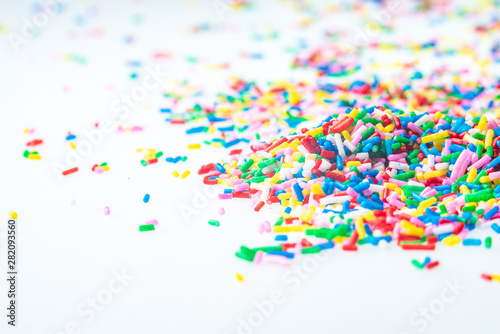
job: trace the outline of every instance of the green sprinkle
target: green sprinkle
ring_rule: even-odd
[[[411,261],[412,264],[416,267],[420,269],[423,269],[424,267],[425,266],[418,261],[414,259],[414,260]]]
[[[149,231],[155,230],[155,226],[152,224],[148,224],[146,225],[141,225],[139,226],[139,230],[140,232]]]
[[[398,135],[395,136],[395,141],[398,142],[402,143],[407,145],[410,144],[411,140]]]
[[[244,165],[239,167],[240,171],[242,172],[246,172],[254,163],[255,162],[251,159],[249,159]]]
[[[490,248],[491,248],[492,243],[492,239],[491,237],[487,237],[485,240],[485,247],[489,249]]]
[[[375,132],[375,128],[373,126],[371,127],[366,131],[365,132],[362,136],[362,141],[367,139],[369,137]]]
[[[442,156],[442,162],[448,162],[452,160],[453,159],[457,159],[459,156],[461,152],[455,152],[455,153],[447,155]]]
[[[208,220],[209,225],[218,227],[219,225],[220,227],[220,223],[219,221],[210,219],[209,222]]]
[[[407,181],[409,179],[415,177],[415,171],[410,171],[408,172],[397,174],[394,176],[394,179]]]
[[[317,246],[312,246],[314,247],[310,247],[302,248],[301,252],[302,254],[306,254],[319,253],[321,250],[321,248]]]

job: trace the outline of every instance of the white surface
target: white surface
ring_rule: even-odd
[[[499,333],[500,284],[479,279],[481,273],[500,273],[500,238],[494,238],[492,249],[439,246],[436,252],[405,252],[392,245],[386,249],[364,246],[355,254],[334,249],[308,276],[299,280],[285,268],[247,263],[233,256],[240,245],[255,246],[273,244],[273,235],[258,235],[257,223],[275,217],[272,210],[254,214],[247,201],[219,201],[215,199],[187,224],[179,212],[180,205],[191,205],[195,191],[206,191],[195,171],[198,166],[213,160],[223,151],[208,149],[187,152],[185,145],[203,137],[184,137],[184,127],[169,127],[160,113],[162,88],[154,91],[126,123],[145,126],[143,133],[110,134],[80,165],[81,171],[59,182],[51,168],[51,161],[64,161],[67,130],[79,135],[97,120],[109,116],[112,101],[133,87],[125,61],[138,59],[150,64],[152,52],[165,51],[173,53],[173,60],[163,63],[176,78],[204,78],[216,82],[234,73],[263,81],[309,74],[289,71],[290,55],[282,56],[283,46],[293,45],[297,35],[314,35],[314,28],[296,31],[297,14],[274,3],[257,0],[256,11],[251,13],[229,13],[223,23],[238,26],[239,33],[223,32],[197,35],[181,34],[186,28],[200,22],[219,23],[210,1],[174,2],[108,2],[100,5],[100,15],[82,28],[75,28],[74,15],[85,13],[89,3],[74,1],[66,12],[53,18],[40,35],[15,56],[2,34],[0,56],[0,153],[0,211],[2,216],[0,250],[1,278],[6,264],[5,230],[8,210],[16,210],[19,215],[19,293],[18,327],[6,326],[5,309],[7,285],[4,279],[0,280],[1,333],[63,333],[68,323],[76,322],[81,333],[237,333],[241,318],[246,319],[257,311],[255,303],[270,298],[275,289],[284,292],[283,303],[276,305],[260,326],[240,333],[420,333],[421,325],[410,322],[412,315],[440,298],[448,283],[456,280],[466,287],[422,333]],[[79,306],[108,286],[114,271],[124,270],[135,278],[90,322],[76,310]],[[144,168],[139,163],[141,155],[134,150],[139,147],[153,147],[164,151],[166,156],[189,155],[187,163],[174,165],[162,163]],[[0,5],[0,22],[18,30],[23,16],[29,16],[30,2]],[[251,22],[268,22],[283,33],[282,40],[252,43],[247,29]],[[201,74],[185,62],[184,55],[205,56],[210,62],[231,61],[232,68],[226,71]],[[30,161],[21,157],[28,137],[22,133],[25,127],[36,127],[36,138],[45,139],[39,150],[42,161]],[[107,33],[99,39],[67,40],[68,30],[84,30],[90,27],[103,27]],[[419,271],[409,263],[414,258],[421,260],[428,255],[442,264],[433,271]],[[61,61],[59,56],[70,53],[81,54],[89,60],[85,66]],[[159,222],[156,232],[138,233],[138,225],[155,217]],[[112,171],[101,176],[90,172],[91,165],[107,161]],[[239,59],[240,52],[265,52],[265,61]],[[185,180],[175,179],[170,173],[174,169],[189,169],[194,173]],[[294,261],[294,266],[310,268],[314,257],[303,257]],[[132,25],[132,15],[142,13],[146,21],[141,25]],[[138,43],[124,45],[124,34],[135,34]],[[222,221],[219,229],[206,224],[210,218]],[[236,281],[235,272],[241,272],[246,279],[242,284]],[[148,205],[141,202],[145,192],[152,196]],[[72,196],[77,205],[72,209],[66,204]],[[221,218],[217,212],[221,205],[227,210]],[[103,215],[104,206],[110,206],[111,215]],[[63,86],[69,86],[71,93],[63,93]]]

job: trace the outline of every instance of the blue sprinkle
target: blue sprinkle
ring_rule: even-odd
[[[288,240],[288,236],[286,235],[276,235],[275,240],[276,241],[286,241]]]
[[[494,231],[499,234],[500,234],[500,227],[497,223],[493,223],[491,226]]]
[[[266,253],[269,255],[277,255],[286,257],[292,259],[294,258],[294,253],[287,252],[275,250],[268,250]]]
[[[466,239],[462,242],[464,246],[480,246],[482,242],[480,239]]]

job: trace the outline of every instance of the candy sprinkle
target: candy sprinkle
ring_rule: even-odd
[[[17,213],[11,210],[12,211],[9,211],[8,215],[13,219],[17,219],[18,215]]]
[[[148,203],[150,199],[150,195],[149,194],[145,194],[143,200],[144,203]]]
[[[209,222],[208,220],[209,225],[218,227],[220,226],[220,222],[219,221],[210,219]]]
[[[235,275],[237,280],[240,282],[243,282],[244,280],[244,278],[241,273],[236,273]]]
[[[139,227],[139,231],[142,232],[147,231],[151,231],[155,230],[155,225],[153,224],[147,224],[143,225],[140,225]]]
[[[74,167],[74,168],[69,169],[62,172],[62,175],[66,176],[67,175],[74,173],[78,171],[78,167]]]

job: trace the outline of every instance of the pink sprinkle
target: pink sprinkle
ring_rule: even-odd
[[[277,255],[268,255],[265,260],[266,263],[278,265],[286,267],[287,266],[289,266],[290,262],[289,260],[281,256]]]
[[[234,188],[235,191],[239,191],[248,190],[249,188],[249,184],[247,183],[241,183],[243,184],[236,185]]]
[[[231,185],[237,185],[242,183],[246,180],[242,179],[232,179],[234,180],[230,180],[228,183]]]
[[[105,207],[104,209],[104,213],[105,215],[109,215],[110,214],[110,210],[109,207]]]
[[[154,224],[152,225],[156,226],[158,225],[158,221],[155,219],[152,220],[145,223],[146,224]]]
[[[231,199],[233,198],[232,193],[222,193],[224,194],[220,194],[218,195],[219,199]]]
[[[259,250],[260,251],[257,251],[254,257],[254,262],[258,264],[262,262],[262,257],[263,259],[264,252]]]
[[[225,213],[225,209],[222,207],[220,207],[218,212],[219,212],[220,215],[224,215]]]
[[[270,233],[272,230],[270,224],[270,222],[266,220],[264,223],[265,228],[265,232]]]

